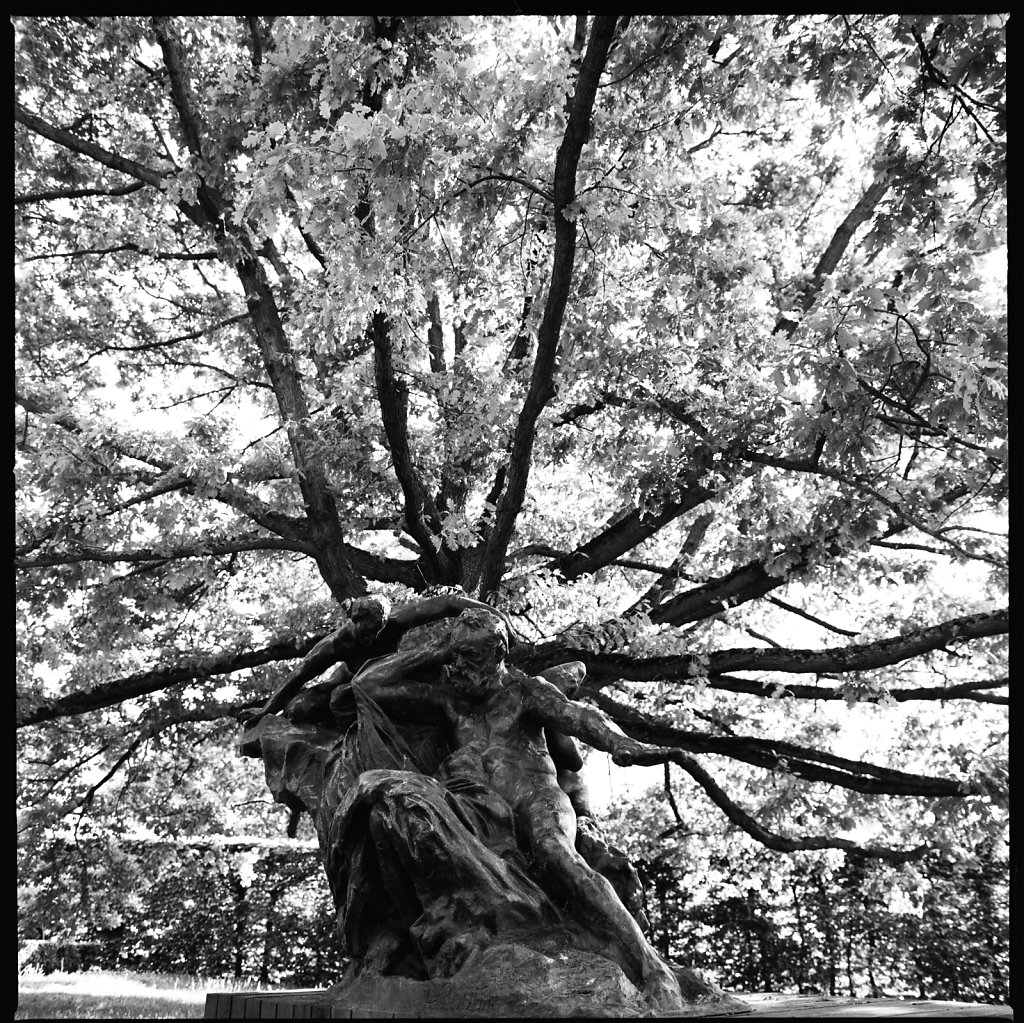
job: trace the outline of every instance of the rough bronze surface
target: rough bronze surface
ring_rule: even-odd
[[[345,954],[352,962],[332,995],[344,1004],[372,1004],[397,1011],[432,1008],[455,1015],[632,1016],[704,1006],[743,1008],[704,977],[666,963],[647,942],[637,875],[623,855],[608,846],[592,816],[578,771],[583,763],[570,733],[609,750],[622,735],[601,712],[570,699],[584,675],[580,663],[556,666],[535,679],[505,665],[509,634],[503,616],[465,596],[429,597],[391,612],[373,597],[351,602],[348,619],[291,674],[261,711],[251,716],[239,750],[262,759],[274,799],[309,812],[316,826]]]

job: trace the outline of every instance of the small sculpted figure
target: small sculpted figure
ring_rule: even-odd
[[[291,719],[302,723],[320,718],[334,688],[348,681],[363,662],[395,650],[404,633],[415,627],[455,615],[468,608],[486,609],[493,614],[500,614],[488,606],[463,594],[444,593],[393,608],[387,598],[380,596],[354,598],[346,602],[344,619],[335,631],[317,643],[262,707],[254,711],[243,712],[240,719],[248,726],[256,725],[264,716],[285,711]],[[304,700],[298,695],[306,683],[333,668],[331,674],[326,676]]]

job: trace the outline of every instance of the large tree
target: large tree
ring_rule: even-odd
[[[573,658],[587,662],[586,698],[649,748],[624,759],[678,764],[735,825],[775,850],[858,847],[833,831],[770,825],[768,804],[735,797],[716,778],[730,761],[837,791],[990,807],[999,802],[1005,705],[1005,307],[999,280],[1005,213],[1005,16],[15,18],[18,709],[26,798],[52,817],[89,801],[120,767],[141,761],[151,741],[219,735],[332,627],[339,600],[372,591],[406,599],[433,586],[459,586],[509,612],[521,632],[511,660],[532,673]],[[972,738],[958,761],[920,738],[900,764],[837,755],[813,717],[822,700],[936,704]],[[743,732],[744,709],[776,696],[787,713],[776,734]],[[896,860],[921,854],[934,832],[867,847]]]

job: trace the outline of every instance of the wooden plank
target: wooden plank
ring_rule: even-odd
[[[238,1018],[245,1018],[245,1000],[247,996],[245,992],[231,992],[229,998],[229,1018],[237,1019]]]
[[[204,1018],[230,1018],[231,1002],[231,997],[229,992],[213,992],[207,994],[204,1011]]]

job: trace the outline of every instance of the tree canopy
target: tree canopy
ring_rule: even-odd
[[[460,587],[508,612],[520,632],[510,660],[531,673],[574,658],[588,665],[581,692],[648,748],[633,761],[677,764],[734,826],[774,850],[853,849],[900,861],[1000,822],[1005,803],[1006,631],[1005,15],[15,18],[17,711],[25,804],[36,824],[99,805],[128,769],[156,801],[174,787],[142,766],[162,748],[180,764],[217,757],[240,709],[260,704],[279,676],[333,627],[340,600],[374,591],[402,601],[434,587]],[[763,780],[851,798],[894,796],[906,827],[876,841],[845,837],[833,816],[804,829]],[[898,718],[901,729],[884,761],[832,749],[835,728],[869,704],[868,730]],[[761,784],[723,782],[731,763],[755,767]],[[196,828],[218,814],[194,793]]]

